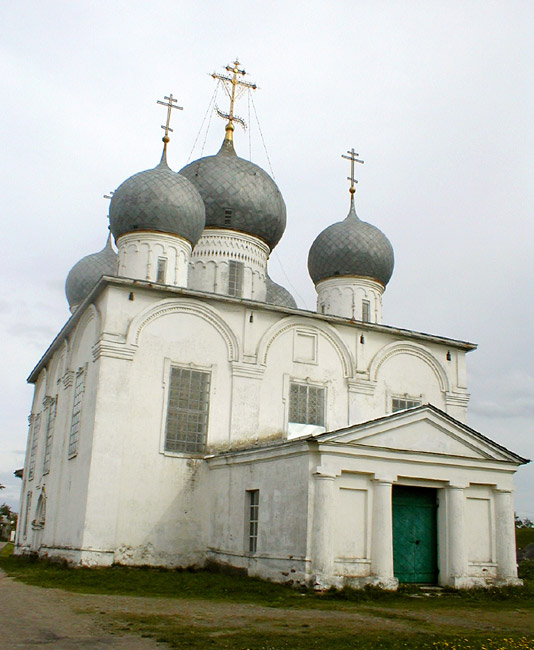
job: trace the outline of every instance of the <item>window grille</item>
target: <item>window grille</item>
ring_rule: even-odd
[[[366,300],[362,300],[362,321],[365,322],[370,322],[370,301]]]
[[[31,432],[31,437],[30,460],[28,474],[28,480],[32,480],[34,476],[35,470],[35,464],[40,430],[41,422],[41,413],[37,413],[34,417],[32,421]]]
[[[49,409],[47,426],[43,464],[43,474],[49,473],[50,469],[51,454],[52,440],[54,431],[57,406],[57,397],[49,404]]]
[[[27,536],[27,532],[29,517],[31,506],[32,497],[32,493],[33,492],[29,491],[26,496],[26,507],[24,519],[23,536],[25,537]]]
[[[224,212],[224,225],[231,225],[232,217],[232,210],[230,209],[225,209]]]
[[[166,283],[166,277],[167,259],[159,256],[157,264],[157,273],[156,282],[161,283]]]
[[[71,425],[68,448],[68,457],[72,456],[77,453],[78,449],[82,407],[86,373],[85,368],[82,368],[77,371],[75,382]]]
[[[397,398],[392,398],[392,412],[396,412],[399,411],[413,408],[421,406],[421,400],[406,398],[399,397]]]
[[[243,281],[244,267],[243,263],[231,260],[229,262],[228,285],[228,295],[238,297],[242,297],[242,289]]]
[[[258,531],[259,513],[259,490],[247,490],[248,506],[248,551],[254,554],[257,550]]]
[[[325,396],[325,388],[292,382],[290,382],[290,389],[289,422],[324,426]]]
[[[171,367],[166,424],[165,450],[192,453],[201,453],[205,451],[207,434],[210,384],[210,373],[201,371],[178,367]]]

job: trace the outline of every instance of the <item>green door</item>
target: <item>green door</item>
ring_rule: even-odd
[[[420,583],[435,584],[437,580],[437,536],[436,513],[436,490],[432,489],[403,486],[393,486],[392,504],[393,508],[393,539],[394,573],[400,583]]]

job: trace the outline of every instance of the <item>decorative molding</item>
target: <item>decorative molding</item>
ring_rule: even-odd
[[[310,321],[302,317],[296,316],[291,316],[283,319],[270,327],[259,342],[257,356],[259,362],[266,367],[268,354],[271,347],[275,340],[281,335],[295,328],[304,328],[322,334],[326,340],[330,343],[337,352],[343,367],[344,376],[347,378],[353,377],[354,362],[351,354],[348,348],[333,327],[325,323],[317,323],[310,324]]]
[[[64,389],[68,389],[73,384],[75,375],[74,371],[70,370],[67,370],[63,376],[62,380]]]
[[[369,376],[372,381],[377,381],[377,377],[381,366],[388,360],[395,356],[402,354],[414,356],[425,362],[433,371],[439,383],[440,389],[443,393],[448,393],[449,389],[449,380],[446,372],[443,367],[427,348],[421,345],[405,341],[401,341],[392,343],[386,346],[377,353],[371,362],[369,369]]]
[[[241,377],[255,379],[261,379],[265,372],[265,367],[261,366],[254,365],[246,363],[239,363],[234,361],[232,364],[232,377]]]
[[[46,409],[55,402],[55,397],[50,396],[46,395],[42,402],[43,408],[44,409]]]
[[[92,348],[93,361],[95,362],[102,357],[119,359],[131,361],[134,357],[137,347],[121,342],[105,340],[100,339]]]
[[[377,381],[371,381],[370,379],[361,377],[357,377],[355,378],[347,380],[348,388],[349,393],[354,393],[368,395],[373,395],[375,391],[377,385]]]
[[[447,392],[445,396],[446,406],[456,406],[460,407],[467,408],[470,398],[470,394],[466,393],[463,394]]]

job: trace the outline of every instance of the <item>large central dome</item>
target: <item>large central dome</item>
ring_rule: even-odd
[[[216,155],[202,158],[189,164],[180,171],[197,189],[204,201],[206,212],[206,227],[234,230],[255,236],[265,241],[272,250],[283,234],[286,226],[286,207],[282,196],[276,184],[270,176],[258,166],[237,156],[233,144],[229,139],[225,139],[221,148]]]

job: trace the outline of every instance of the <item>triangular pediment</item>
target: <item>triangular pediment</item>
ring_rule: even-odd
[[[318,438],[323,442],[371,447],[394,451],[427,454],[434,454],[463,458],[512,462],[516,464],[525,462],[525,460],[429,404],[412,410],[400,412],[338,431],[323,434]]]

